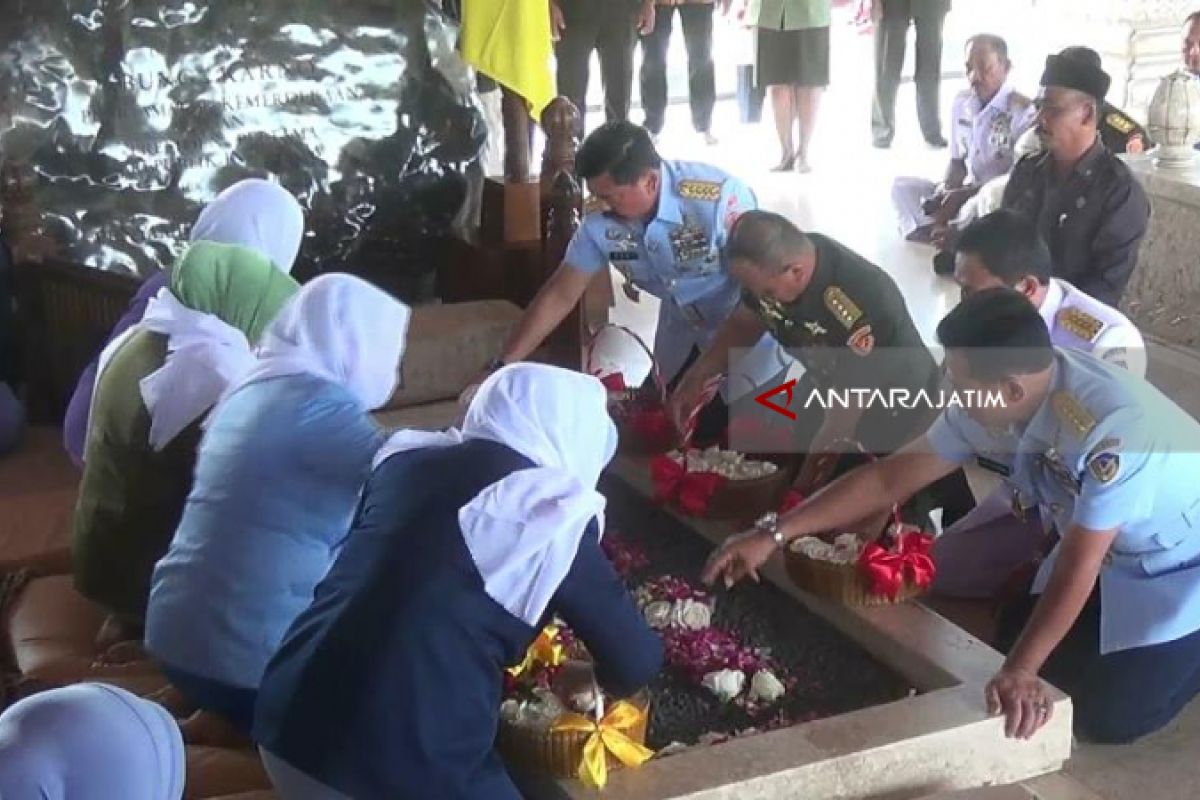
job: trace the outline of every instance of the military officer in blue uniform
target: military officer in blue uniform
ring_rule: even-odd
[[[1084,351],[1143,378],[1146,367],[1145,345],[1139,330],[1123,313],[1083,293],[1068,282],[1053,277],[1050,252],[1031,223],[1015,213],[1001,209],[977,220],[967,227],[959,240],[954,277],[965,296],[989,289],[1004,287],[1020,291],[1038,310],[1048,329],[1052,345]],[[1009,494],[1000,488],[981,501],[967,516],[947,528],[934,544],[933,555],[940,568],[932,591],[946,597],[995,598],[1007,582],[1041,554],[1047,538],[1043,522],[1036,510],[1019,515],[1012,512]],[[1003,478],[1006,466],[985,460],[979,466]]]
[[[569,246],[563,263],[534,299],[490,370],[528,357],[580,300],[594,273],[613,265],[622,275],[624,291],[634,300],[644,291],[662,300],[653,352],[664,379],[670,380],[705,346],[740,301],[740,288],[730,276],[722,250],[729,230],[742,212],[757,207],[755,196],[745,183],[714,167],[699,163],[661,160],[646,129],[625,121],[604,124],[587,137],[576,156],[576,171],[587,183],[592,196],[582,224]],[[768,383],[787,369],[787,358],[768,334],[730,371],[724,393],[734,395]]]
[[[1042,317],[1021,293],[999,287],[969,296],[939,324],[938,335],[946,350],[947,378],[965,404],[949,406],[922,437],[893,456],[851,472],[787,516],[762,518],[755,529],[727,540],[706,566],[705,579],[732,582],[756,571],[776,551],[798,537],[840,528],[852,518],[882,509],[969,460],[986,458],[1004,468],[1016,510],[1038,508],[1051,519],[1061,539],[1038,573],[1030,598],[1002,619],[999,647],[1008,654],[1003,667],[987,686],[985,699],[990,712],[1005,715],[1007,735],[1028,738],[1044,725],[1052,712],[1051,696],[1039,675],[1073,696],[1075,734],[1090,741],[1126,743],[1164,727],[1200,690],[1200,488],[1194,479],[1200,467],[1200,424],[1149,384],[1124,370],[1086,354],[1053,347]],[[970,399],[999,396],[999,404]]]

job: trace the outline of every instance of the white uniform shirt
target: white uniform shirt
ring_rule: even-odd
[[[1147,362],[1144,341],[1136,326],[1120,311],[1090,296],[1063,279],[1052,278],[1049,284],[1047,294],[1039,310],[1050,332],[1052,343],[1058,346],[1081,350],[1110,363],[1124,367],[1139,378],[1144,378]]]

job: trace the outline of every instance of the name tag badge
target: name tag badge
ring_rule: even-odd
[[[638,258],[638,252],[612,251],[609,254],[610,261],[617,262],[636,261]]]
[[[977,456],[977,463],[980,468],[999,475],[1002,477],[1011,477],[1012,471],[1011,467],[1000,461],[982,456]]]

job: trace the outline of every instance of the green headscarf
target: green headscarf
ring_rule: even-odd
[[[240,246],[200,241],[190,245],[172,270],[169,289],[182,304],[196,311],[211,314],[244,333],[251,343],[257,342],[263,330],[274,318],[282,306],[299,288],[299,284],[256,251]]]

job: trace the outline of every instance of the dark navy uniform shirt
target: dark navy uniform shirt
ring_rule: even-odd
[[[1087,294],[1111,306],[1117,306],[1137,263],[1138,251],[1148,227],[1150,207],[1142,187],[1125,164],[1098,141],[1064,179],[1056,175],[1051,153],[1042,153],[1026,156],[1015,165],[1004,194],[1003,206],[1024,215],[1035,224],[1050,248],[1053,258],[1053,276],[1065,279]]]
[[[386,460],[371,476],[344,549],[315,594],[312,606],[297,619],[268,667],[260,691],[253,735],[262,748],[331,788],[360,800],[520,800],[493,746],[498,724],[503,668],[519,663],[538,632],[489,597],[457,525],[458,510],[489,484],[532,463],[504,445],[473,439],[458,446],[400,453]],[[593,656],[600,685],[617,696],[629,696],[655,676],[662,663],[662,641],[647,625],[601,550],[594,522],[546,613],[561,616]]]

